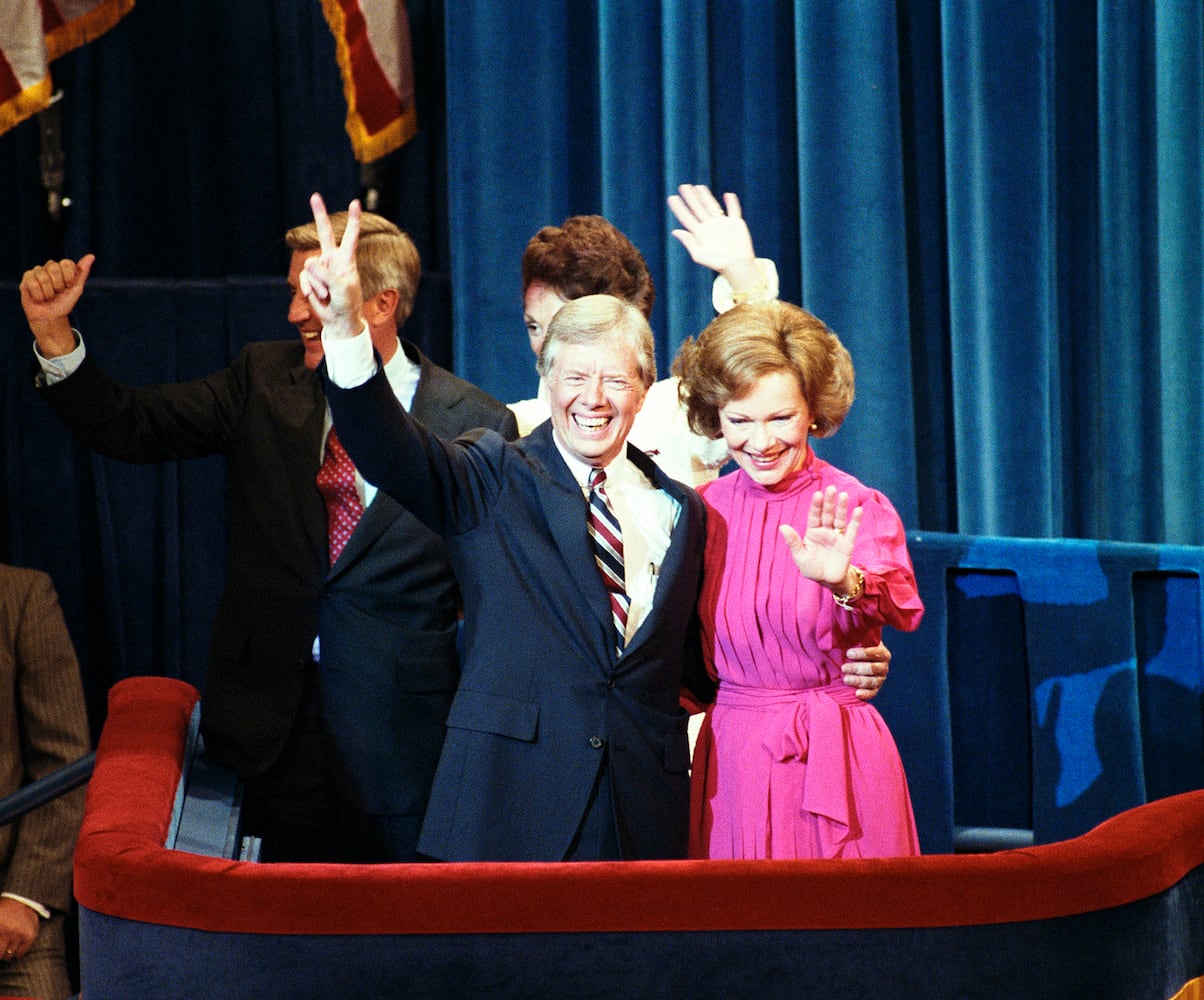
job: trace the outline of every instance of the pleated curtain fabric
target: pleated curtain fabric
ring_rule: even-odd
[[[496,275],[512,272],[530,234],[575,213],[600,212],[623,230],[643,253],[656,282],[655,332],[658,372],[667,373],[679,346],[712,319],[709,271],[694,264],[673,237],[665,197],[684,181],[738,193],[759,254],[777,260],[783,299],[802,304],[838,333],[856,364],[857,400],[837,435],[816,444],[822,456],[890,497],[908,528],[1021,537],[1074,537],[1202,544],[1204,523],[1197,515],[1204,489],[1204,279],[1204,11],[1199,3],[1053,4],[1040,0],[874,3],[603,0],[593,5],[475,1],[447,20],[449,205],[454,225],[450,235],[458,372],[505,399],[529,393],[531,378],[513,303],[496,294]],[[497,43],[538,20],[543,43],[532,59],[496,59]],[[507,335],[513,350],[482,350]]]

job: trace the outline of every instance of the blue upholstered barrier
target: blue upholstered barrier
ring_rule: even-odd
[[[890,679],[876,703],[892,727],[907,769],[924,853],[949,852],[961,843],[1011,847],[1027,839],[1039,844],[1075,837],[1126,808],[1204,786],[1204,631],[1201,595],[1204,548],[1073,540],[991,538],[915,532],[908,541],[927,614],[916,633],[886,635],[894,654]]]
[[[977,537],[919,532],[909,534],[909,545],[926,611],[921,627],[911,635],[888,631],[886,638],[894,653],[889,681],[875,702],[891,726],[906,766],[924,854],[996,849],[1063,840],[1083,833],[1126,808],[1204,786],[1204,603],[1201,599],[1204,548],[1070,540]],[[197,773],[198,791],[188,800],[196,810],[211,809],[210,798],[198,802],[202,778],[216,783],[215,796],[225,788],[220,773]]]

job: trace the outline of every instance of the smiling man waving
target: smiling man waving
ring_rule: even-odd
[[[695,607],[699,589],[703,512],[697,494],[671,479],[625,439],[655,373],[651,332],[638,310],[610,296],[588,296],[565,305],[551,325],[539,362],[552,392],[552,419],[513,445],[494,432],[479,431],[450,442],[432,435],[395,403],[372,352],[361,312],[353,222],[336,245],[320,198],[313,198],[315,220],[324,236],[322,252],[307,263],[301,287],[323,322],[328,396],[340,437],[359,468],[446,540],[465,599],[462,674],[421,837],[420,851],[447,860],[647,859],[684,857],[689,791],[687,717],[678,700],[683,680],[704,697],[706,681],[698,668]]]

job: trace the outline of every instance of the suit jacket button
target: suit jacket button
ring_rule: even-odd
[[[607,688],[612,689],[616,686],[616,682],[614,678],[608,678],[607,683]]]
[[[594,736],[589,739],[590,746],[596,749],[601,748],[603,744],[603,740],[598,736]]]

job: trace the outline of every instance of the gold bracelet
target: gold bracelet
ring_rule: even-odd
[[[846,594],[839,594],[833,591],[833,597],[836,604],[847,611],[853,610],[852,603],[861,597],[865,589],[865,579],[863,571],[855,565],[850,565],[849,569],[854,573],[855,583],[852,591]]]

